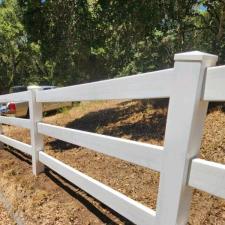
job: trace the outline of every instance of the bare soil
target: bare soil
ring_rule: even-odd
[[[37,177],[32,176],[30,161],[29,157],[7,147],[6,149],[0,152],[1,163],[0,166],[0,188],[12,203],[15,208],[21,215],[28,224],[112,224],[132,224],[102,204],[73,185],[72,185],[51,171],[48,170]],[[44,118],[44,122],[61,126],[78,129],[119,137],[125,138],[163,146],[167,112],[167,105],[166,101],[154,105],[147,101],[104,101],[102,102],[87,102],[78,104],[70,110],[65,110],[61,113]],[[150,170],[115,158],[106,156],[87,149],[76,146],[48,137],[45,137],[45,151],[49,154],[79,170],[142,203],[147,206],[155,209],[159,182],[159,173]],[[204,137],[202,142],[201,153],[200,157],[209,160],[222,163],[225,163],[225,114],[222,107],[216,107],[208,113],[205,126]],[[189,221],[190,225],[225,225],[225,201],[198,190],[194,190]],[[4,126],[4,133],[21,141],[28,143],[30,142],[29,133],[27,130],[8,126]]]
[[[11,218],[6,210],[3,206],[4,205],[0,204],[0,225],[15,225],[15,223]]]

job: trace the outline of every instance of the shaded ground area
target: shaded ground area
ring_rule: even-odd
[[[13,188],[14,197],[7,191],[9,198],[15,203],[15,208],[20,210],[28,222],[27,224],[129,224],[129,223],[80,190],[66,182],[50,171],[35,178],[31,175],[31,166],[25,162],[30,159],[21,162],[19,158],[6,151],[1,151],[0,156],[4,163],[0,167],[0,178],[1,188],[5,190],[7,185]],[[152,102],[146,101],[130,101],[126,102],[118,101],[104,101],[102,102],[86,102],[76,106],[71,110],[52,116],[46,117],[43,121],[53,124],[78,129],[155,144],[159,145],[163,145],[167,112],[166,101],[156,107],[152,107]],[[47,137],[45,139],[45,151],[49,154],[57,158],[102,182],[138,201],[152,208],[156,208],[156,202],[159,179],[159,174],[148,169],[138,166],[79,147]],[[225,114],[219,107],[210,111],[207,117],[203,141],[201,149],[201,157],[210,160],[218,162],[225,163]],[[194,191],[190,219],[189,223],[193,225],[200,225],[213,224],[220,225],[225,224],[225,201],[199,191]],[[23,129],[6,126],[4,128],[4,133],[17,139],[29,143],[28,132]],[[20,156],[24,159],[24,155]]]
[[[131,224],[111,210],[107,208],[79,189],[75,186],[69,183],[54,173],[47,170],[45,174],[44,173],[35,178],[31,172],[31,168],[30,159],[26,156],[16,151],[4,150],[6,151],[0,151],[1,162],[0,169],[0,189],[4,191],[4,194],[12,204],[15,212],[17,212],[24,221],[26,225],[63,225],[82,224],[86,225],[109,224],[115,225],[118,224]]]

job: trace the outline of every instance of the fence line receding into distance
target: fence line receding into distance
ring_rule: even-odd
[[[205,119],[209,101],[225,101],[225,66],[216,66],[217,56],[200,52],[188,52],[175,55],[175,61],[174,68],[159,71],[85,84],[47,90],[34,90],[0,96],[0,104],[11,101],[18,102],[29,102],[30,119],[26,119],[0,116],[0,142],[8,145],[32,156],[32,165],[34,176],[43,171],[45,166],[53,170],[91,195],[134,223],[141,225],[183,225],[187,223],[193,187],[202,190],[219,197],[225,198],[225,165],[204,160],[198,158]],[[170,98],[169,105],[164,146],[157,146],[89,132],[46,124],[42,122],[42,103],[51,102],[60,102],[94,100],[127,99],[145,99],[147,98]],[[54,158],[44,152],[43,135],[49,136],[124,160],[160,172],[160,180],[156,211],[149,208],[133,200],[121,193]],[[7,124],[29,129],[31,134],[31,146],[3,135],[1,124]]]

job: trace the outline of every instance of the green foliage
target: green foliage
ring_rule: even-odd
[[[16,85],[26,85],[30,83],[39,83],[41,79],[39,75],[41,65],[40,64],[40,55],[41,57],[40,46],[36,43],[28,42],[27,38],[27,34],[21,21],[22,17],[20,8],[16,0],[8,0],[3,2],[0,6],[0,89],[2,93],[8,91],[11,86]]]
[[[225,0],[171,0],[167,1],[161,0],[144,0],[140,1],[134,0],[79,0],[4,0],[0,7],[0,88],[3,92],[13,85],[26,84],[67,85],[110,78],[171,67],[173,63],[174,53],[192,50],[199,50],[218,54],[220,58],[220,63],[225,64]]]

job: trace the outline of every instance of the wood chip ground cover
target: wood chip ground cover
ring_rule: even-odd
[[[6,149],[0,152],[0,188],[10,200],[15,208],[15,211],[19,211],[27,224],[129,224],[129,222],[77,188],[62,179],[50,171],[42,174],[37,177],[32,176],[31,170],[30,159],[18,152]],[[127,102],[115,101],[105,101],[103,102],[88,102],[77,105],[70,110],[65,110],[61,113],[46,117],[43,121],[51,124],[84,130],[119,137],[135,140],[158,145],[163,145],[164,135],[166,122],[167,110],[166,104],[154,107],[147,101],[131,101]],[[96,179],[104,183],[138,201],[152,208],[156,208],[156,202],[159,180],[159,174],[148,169],[138,166],[76,146],[56,140],[52,138],[45,137],[45,151],[49,154]],[[225,163],[225,114],[220,107],[208,113],[206,121],[204,135],[201,150],[201,158],[218,162]],[[193,196],[189,224],[198,225],[214,224],[219,225],[225,224],[225,201],[210,195],[206,193],[195,190]],[[4,126],[4,133],[26,143],[30,142],[29,134],[27,130],[8,126]]]
[[[15,223],[9,215],[7,211],[1,203],[0,206],[0,225],[15,225]]]

